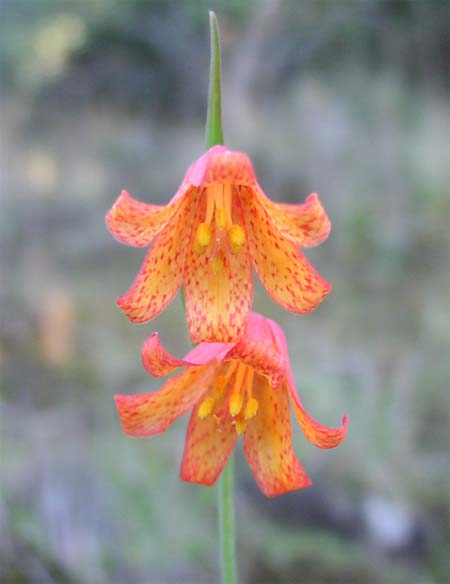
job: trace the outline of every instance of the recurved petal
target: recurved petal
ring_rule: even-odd
[[[244,334],[234,348],[228,353],[228,358],[238,358],[243,360],[246,364],[251,366],[256,372],[268,378],[272,386],[277,387],[286,375],[286,364],[284,354],[282,354],[275,343],[271,328],[266,318],[257,313],[251,312],[248,317],[247,326]]]
[[[301,314],[310,312],[318,306],[331,289],[331,285],[326,282],[314,269],[310,263],[291,241],[285,238],[275,226],[263,206],[260,197],[256,197],[251,190],[242,188],[239,193],[243,205],[246,229],[250,252],[255,269],[263,285],[271,297],[285,309]]]
[[[153,240],[164,228],[178,210],[181,203],[181,199],[163,206],[150,204],[139,201],[131,197],[127,191],[123,190],[111,209],[106,216],[106,224],[109,230],[116,239],[122,243],[132,246],[139,247],[147,247]]]
[[[194,211],[196,197],[194,193],[185,198],[178,212],[159,235],[150,249],[134,282],[127,292],[117,299],[117,304],[131,321],[137,323],[146,322],[154,318],[166,308],[176,294],[183,281],[186,252],[186,241],[190,238],[192,227],[192,219]]]
[[[172,355],[164,348],[159,339],[159,334],[156,332],[147,338],[142,347],[141,354],[142,363],[145,369],[152,375],[156,377],[160,377],[168,375],[180,367],[188,365],[189,363]]]
[[[342,425],[338,428],[334,428],[322,425],[309,415],[303,407],[299,396],[296,389],[295,381],[293,376],[289,358],[286,338],[280,326],[273,321],[267,319],[268,325],[271,329],[279,351],[283,354],[286,364],[286,383],[284,389],[290,395],[294,410],[295,415],[305,435],[312,443],[321,448],[332,448],[338,446],[342,441],[346,435],[348,420],[347,416],[344,416]]]
[[[220,248],[214,257],[212,250],[199,255],[195,252],[193,240],[191,241],[186,258],[185,285],[186,311],[188,326],[193,343],[204,342],[236,342],[244,331],[247,318],[252,302],[253,294],[253,284],[250,259],[246,248],[237,254],[225,253]],[[197,208],[197,214],[193,224],[198,226],[205,214],[205,206],[199,204]],[[239,217],[237,210],[234,217]]]
[[[292,449],[292,429],[290,419],[289,403],[287,393],[280,388],[273,390],[266,380],[254,388],[254,397],[259,401],[259,407],[257,415],[249,421],[244,438],[244,451],[256,481],[263,493],[269,497],[277,496],[286,492],[310,486],[312,483]]]
[[[283,237],[289,240],[299,247],[312,247],[317,245],[324,241],[329,235],[331,228],[331,223],[316,193],[309,195],[303,204],[279,204],[272,201],[266,197],[262,190],[259,190],[259,194],[269,216]]]
[[[315,445],[320,448],[327,449],[337,447],[342,441],[346,435],[348,423],[348,417],[344,415],[341,427],[335,428],[326,426],[321,424],[309,415],[303,407],[297,393],[294,388],[289,388],[292,400],[295,415],[306,437]]]
[[[198,418],[198,405],[193,411],[189,422],[180,474],[180,479],[190,482],[209,486],[215,483],[230,455],[236,442],[237,434],[229,421],[219,429],[213,415],[203,419]]]
[[[116,395],[115,400],[120,416],[123,430],[127,435],[138,437],[147,437],[163,432],[181,415],[187,411],[211,388],[217,369],[217,364],[213,363],[208,365],[187,368],[184,372],[168,380],[161,389],[153,393],[132,395]]]

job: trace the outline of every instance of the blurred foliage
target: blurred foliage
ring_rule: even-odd
[[[114,297],[128,288],[143,256],[115,243],[104,228],[104,214],[123,187],[142,200],[165,203],[175,191],[189,163],[202,152],[208,64],[207,8],[218,11],[224,48],[225,134],[228,146],[249,151],[264,189],[272,197],[294,202],[317,190],[335,226],[329,241],[307,254],[335,288],[323,306],[312,315],[297,318],[280,311],[258,287],[254,307],[280,322],[286,330],[297,383],[306,406],[322,422],[336,425],[345,411],[351,416],[347,441],[334,453],[317,451],[296,430],[295,447],[314,482],[314,488],[268,501],[257,491],[243,457],[238,455],[239,552],[244,583],[256,584],[309,582],[313,584],[442,584],[448,581],[448,414],[449,410],[448,193],[448,3],[443,0],[330,0],[286,1],[179,2],[116,0],[2,0],[0,27],[0,56],[3,177],[0,220],[0,366],[1,414],[0,581],[10,583],[128,582],[132,584],[211,583],[217,581],[215,491],[181,483],[177,477],[185,424],[180,421],[166,434],[145,442],[122,437],[112,398],[114,392],[148,391],[160,385],[141,370],[138,351],[146,335],[158,329],[170,350],[181,356],[189,345],[178,301],[153,323],[141,328],[130,325],[114,306]]]

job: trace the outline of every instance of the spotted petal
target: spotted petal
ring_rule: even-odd
[[[339,445],[346,435],[348,420],[347,416],[343,417],[342,426],[335,428],[326,426],[319,423],[311,416],[307,413],[302,404],[296,389],[295,382],[290,364],[286,340],[285,336],[281,328],[273,321],[267,320],[268,324],[271,328],[278,347],[280,351],[285,357],[287,365],[285,390],[289,393],[293,405],[295,416],[305,435],[312,443],[321,448],[333,448]]]
[[[315,309],[329,292],[331,287],[314,269],[310,263],[291,241],[285,239],[273,223],[261,202],[249,189],[240,189],[240,196],[243,206],[250,251],[255,269],[262,283],[271,297],[285,309],[298,313],[308,313]]]
[[[122,310],[132,322],[139,323],[146,322],[154,318],[166,308],[177,292],[183,282],[186,251],[186,237],[190,235],[195,198],[194,193],[184,199],[178,213],[158,236],[147,255],[141,268],[133,284],[125,294],[118,298],[117,303]]]
[[[159,391],[147,394],[127,395],[116,395],[115,399],[124,431],[128,435],[138,437],[148,437],[163,432],[173,423],[175,419],[187,412],[211,388],[217,369],[217,364],[212,364],[188,368],[180,374],[168,380]]]
[[[258,373],[268,378],[272,386],[277,387],[286,374],[286,365],[284,355],[277,349],[271,329],[266,318],[259,314],[252,312],[249,316],[245,333],[233,349],[229,353],[228,358],[236,358],[241,359]]]
[[[229,421],[219,429],[213,415],[201,420],[198,415],[198,406],[192,413],[188,427],[182,463],[180,473],[180,478],[186,481],[209,486],[215,483],[231,453],[235,444],[237,436],[236,432]]]
[[[123,190],[111,209],[106,216],[106,223],[109,230],[116,239],[122,243],[136,247],[147,247],[153,240],[165,227],[170,220],[177,212],[182,202],[182,196],[187,190],[188,185],[184,185],[182,193],[177,193],[176,197],[167,205],[155,205],[142,202],[131,197],[127,191]]]
[[[191,240],[186,261],[185,287],[187,320],[192,342],[234,342],[243,334],[247,317],[252,303],[253,295],[253,284],[250,259],[245,249],[236,254],[219,252],[220,255],[213,259],[213,250],[198,255],[194,250],[194,244]],[[198,225],[202,220],[205,214],[204,201],[198,205],[194,225]],[[212,265],[214,261],[219,261],[220,265],[219,271],[215,272]]]
[[[328,236],[331,229],[331,223],[316,193],[309,195],[303,204],[279,204],[274,202],[267,198],[263,192],[259,190],[261,200],[269,216],[274,224],[282,235],[284,237],[300,247],[313,247],[323,242]]]
[[[311,485],[311,481],[293,451],[292,446],[292,429],[290,419],[289,403],[287,393],[279,389],[274,391],[266,380],[254,387],[254,396],[259,402],[258,414],[248,423],[244,439],[244,451],[256,481],[263,493],[269,497],[277,496],[286,492],[303,488]]]
[[[214,361],[221,362],[227,355],[234,346],[233,344],[219,343],[201,343],[195,347],[186,355],[184,359],[180,359],[169,353],[160,342],[159,338],[159,334],[155,332],[147,338],[143,345],[141,353],[142,362],[145,369],[153,376],[160,377],[167,375],[179,368],[184,366],[197,365],[204,365]]]

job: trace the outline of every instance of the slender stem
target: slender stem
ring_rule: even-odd
[[[221,580],[222,584],[237,584],[236,558],[235,529],[234,493],[233,468],[233,459],[232,454],[220,477],[218,487],[219,531]],[[223,143],[221,96],[221,54],[219,30],[217,19],[213,11],[209,11],[211,45],[208,107],[206,131],[206,144],[208,148]]]
[[[222,472],[219,482],[218,489],[219,523],[219,531],[221,554],[220,560],[221,572],[221,580],[222,584],[237,584],[235,536],[234,488],[233,471],[233,457],[231,456]]]
[[[215,13],[211,11],[209,12],[210,26],[210,61],[209,92],[206,131],[206,144],[208,148],[218,144],[223,144],[222,116],[221,99],[221,54],[220,39],[218,23]]]

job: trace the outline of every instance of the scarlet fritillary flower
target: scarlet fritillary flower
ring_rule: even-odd
[[[250,313],[246,333],[237,343],[200,343],[181,360],[168,353],[160,343],[157,332],[148,338],[142,349],[143,366],[154,376],[165,376],[184,366],[184,371],[169,379],[158,392],[146,394],[115,396],[124,432],[134,437],[149,437],[165,431],[177,418],[193,408],[188,428],[180,475],[183,480],[208,486],[215,482],[233,449],[238,436],[243,433],[245,454],[256,481],[264,494],[270,497],[312,485],[311,481],[292,450],[292,429],[290,419],[290,401],[297,419],[306,437],[319,448],[334,448],[343,440],[347,427],[347,417],[340,428],[329,428],[318,423],[304,409],[297,393],[290,365],[284,333],[276,323],[256,313]]]
[[[107,227],[120,242],[137,247],[152,245],[134,282],[127,292],[118,298],[118,305],[132,322],[141,323],[151,320],[164,310],[184,283],[188,326],[193,343],[212,341],[235,342],[243,333],[253,297],[252,265],[269,294],[280,306],[297,313],[308,313],[317,307],[331,287],[314,269],[298,248],[314,246],[326,239],[330,230],[330,222],[316,194],[310,195],[303,204],[277,204],[268,199],[257,182],[252,164],[246,153],[230,151],[223,146],[214,146],[192,164],[175,196],[165,207],[136,201],[124,190],[106,217]]]

